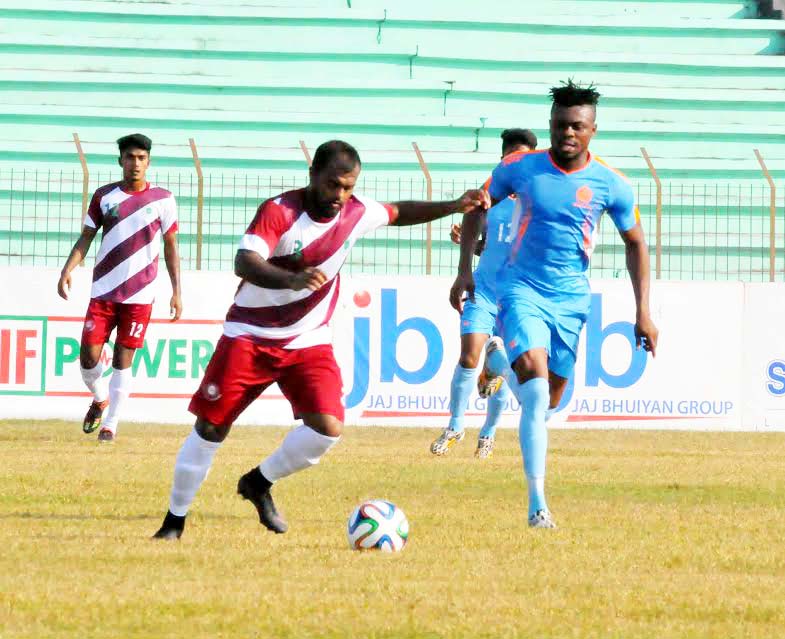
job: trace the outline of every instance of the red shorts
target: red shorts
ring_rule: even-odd
[[[89,345],[102,344],[106,343],[113,329],[117,326],[116,344],[132,349],[143,347],[145,335],[152,311],[152,304],[129,304],[91,299],[87,309],[82,335],[82,344]]]
[[[199,388],[193,396],[188,408],[192,413],[216,426],[229,426],[270,384],[277,383],[286,399],[291,403],[295,420],[307,413],[327,414],[344,421],[344,408],[342,402],[342,378],[330,344],[292,350],[259,344],[248,338],[231,338],[222,336],[208,365]]]

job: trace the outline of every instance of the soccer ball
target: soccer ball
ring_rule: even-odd
[[[357,550],[366,550],[375,549],[387,552],[397,552],[403,549],[408,539],[409,527],[408,521],[402,510],[390,502],[383,500],[368,500],[359,505],[350,515],[347,526],[347,535],[350,548]]]

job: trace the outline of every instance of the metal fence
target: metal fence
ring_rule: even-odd
[[[645,181],[635,183],[642,221],[651,248],[653,273],[664,280],[708,280],[785,281],[785,188],[775,188],[763,179],[753,183],[686,183]],[[174,193],[178,203],[181,255],[184,269],[231,270],[238,240],[262,200],[286,190],[303,186],[307,178],[305,170],[300,177],[240,174],[204,173],[201,199],[198,178],[193,172],[151,173],[150,180]],[[61,266],[80,231],[83,211],[83,178],[81,170],[66,171],[45,168],[0,170],[0,264]],[[427,226],[382,229],[358,242],[345,266],[349,273],[453,275],[459,251],[449,240],[449,227],[454,220],[444,219]],[[359,181],[357,191],[381,201],[427,199],[430,184],[423,178],[384,177],[368,174]],[[591,263],[591,276],[607,278],[626,277],[624,248],[610,220],[603,218],[598,245]],[[478,183],[466,180],[434,179],[430,185],[433,199],[452,199]],[[118,171],[92,172],[87,187],[88,196],[100,185],[120,179]]]

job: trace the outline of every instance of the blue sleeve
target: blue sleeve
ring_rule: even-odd
[[[505,200],[510,195],[514,193],[514,188],[512,184],[512,174],[511,167],[516,166],[516,163],[509,164],[502,162],[497,165],[493,172],[487,188],[489,194],[492,198],[501,202]]]
[[[639,221],[639,212],[635,200],[634,192],[630,184],[615,175],[611,185],[611,201],[607,210],[617,229],[621,232],[625,232],[633,228]]]

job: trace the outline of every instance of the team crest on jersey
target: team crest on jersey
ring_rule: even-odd
[[[218,385],[214,383],[208,383],[203,389],[203,394],[205,398],[209,401],[216,401],[221,398],[221,394],[220,389]]]
[[[114,218],[118,218],[119,216],[119,204],[115,204],[114,206],[110,207],[106,213],[107,217]]]
[[[294,243],[294,254],[297,258],[301,258],[302,256],[303,248],[303,244],[301,240],[295,240]]]
[[[594,194],[591,188],[587,185],[583,185],[576,191],[576,200],[573,205],[578,208],[591,211],[594,208],[592,202]]]

